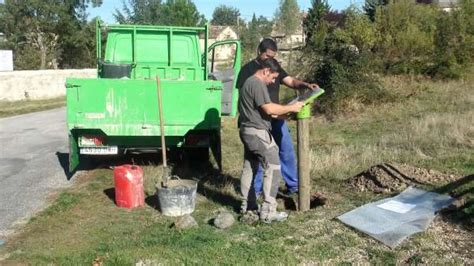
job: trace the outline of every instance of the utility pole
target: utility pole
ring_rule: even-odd
[[[303,212],[310,210],[310,195],[311,191],[310,176],[309,149],[309,118],[298,118],[297,123],[297,149],[298,163],[299,185],[299,197],[298,210]],[[310,108],[305,106],[304,108]]]
[[[297,114],[297,145],[298,167],[299,183],[298,210],[302,212],[310,210],[311,190],[310,167],[309,153],[310,149],[309,144],[309,127],[311,115],[311,107],[316,98],[323,94],[324,90],[318,87],[317,89],[302,95],[298,96],[298,100],[304,101],[305,105]]]

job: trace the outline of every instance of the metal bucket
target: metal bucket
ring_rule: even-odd
[[[193,212],[195,208],[195,201],[197,189],[197,182],[192,180],[169,180],[167,189],[158,184],[156,187],[156,193],[158,197],[160,209],[163,215],[175,217],[184,215],[189,214]]]

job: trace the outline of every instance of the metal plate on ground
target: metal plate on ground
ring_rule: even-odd
[[[406,238],[415,233],[425,231],[433,220],[437,211],[446,207],[455,200],[447,195],[442,195],[410,187],[395,197],[367,204],[346,213],[337,218],[343,223],[367,234],[371,236],[392,248],[396,247]]]

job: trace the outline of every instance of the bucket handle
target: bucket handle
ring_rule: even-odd
[[[179,181],[182,179],[178,178],[180,177],[176,175],[172,175],[170,178],[171,181],[173,178],[174,178]]]

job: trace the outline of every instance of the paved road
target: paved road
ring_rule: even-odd
[[[65,118],[66,114],[65,108],[51,110],[0,119],[0,240],[12,232],[15,226],[28,219],[31,215],[45,207],[47,197],[56,189],[69,186],[73,182],[68,180],[62,165],[67,165],[67,135]]]

